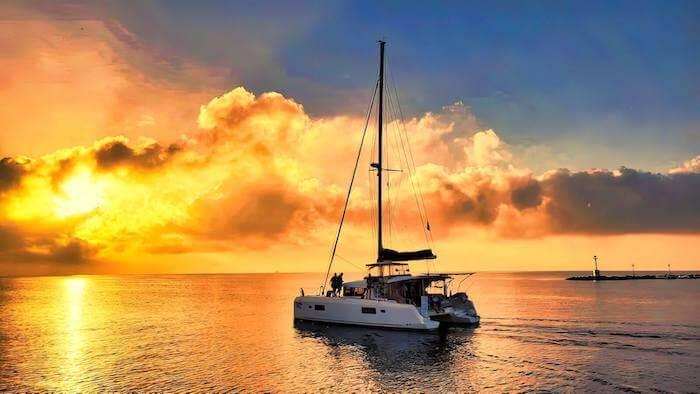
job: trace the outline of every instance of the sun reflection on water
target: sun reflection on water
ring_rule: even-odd
[[[320,274],[261,275],[87,276],[0,279],[0,392],[149,392],[206,391],[302,392],[332,391],[338,387],[359,391],[394,392],[547,391],[580,392],[637,391],[639,387],[680,392],[698,386],[696,368],[698,357],[698,315],[687,312],[697,306],[700,288],[693,282],[652,281],[641,292],[636,284],[580,284],[559,280],[536,280],[543,274],[504,274],[484,274],[470,291],[483,317],[480,328],[451,329],[447,336],[335,326],[293,324],[291,302],[300,287],[312,287]]]
[[[65,325],[64,327],[66,335],[64,336],[65,362],[63,366],[63,372],[64,380],[68,387],[75,387],[84,371],[85,365],[83,360],[85,343],[85,339],[83,334],[84,316],[84,297],[88,283],[87,278],[77,277],[73,277],[64,279],[63,284],[65,288],[65,299],[64,308],[57,311],[65,314]]]

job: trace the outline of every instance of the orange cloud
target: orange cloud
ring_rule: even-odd
[[[671,169],[670,172],[671,174],[694,173],[700,173],[700,155],[684,162],[681,166]]]
[[[198,105],[215,94],[213,88],[222,81],[224,73],[183,59],[171,60],[167,54],[146,46],[117,22],[88,14],[57,20],[48,19],[45,14],[9,4],[0,4],[0,11],[4,16],[0,28],[0,99],[0,122],[7,130],[0,134],[0,154],[38,156],[68,145],[87,145],[98,139],[117,134],[133,138],[143,135],[158,139],[167,139],[191,129],[197,116]],[[63,7],[57,6],[52,11],[60,12]]]
[[[275,93],[264,94],[257,98],[240,87],[200,108],[200,121],[203,128],[178,142],[164,146],[147,138],[133,144],[125,137],[111,137],[100,140],[88,147],[79,146],[43,156],[38,159],[4,158],[0,166],[0,177],[4,193],[0,201],[3,211],[0,221],[8,226],[5,238],[21,237],[16,250],[44,249],[46,257],[59,259],[60,250],[25,234],[43,224],[63,239],[53,244],[73,247],[75,239],[92,252],[84,256],[96,258],[114,256],[124,252],[156,251],[181,252],[207,248],[212,240],[232,240],[230,248],[264,247],[277,238],[296,243],[304,240],[299,233],[311,231],[317,222],[326,220],[341,194],[335,187],[321,186],[311,174],[308,164],[299,159],[299,144],[310,120],[300,105]],[[17,260],[23,255],[14,251],[1,257]]]
[[[362,121],[353,117],[313,118],[306,114],[302,105],[275,92],[257,96],[239,87],[201,106],[198,118],[199,128],[167,145],[148,138],[105,137],[90,145],[60,150],[38,158],[10,157],[0,160],[0,260],[9,262],[38,264],[118,260],[126,256],[233,251],[240,254],[282,245],[293,247],[326,243],[332,233],[341,208]],[[403,137],[411,136],[416,162],[420,163],[412,177],[406,172],[388,176],[385,235],[390,246],[422,244],[421,234],[407,238],[403,235],[426,224],[421,222],[411,188],[418,187],[423,193],[436,239],[443,243],[469,228],[490,232],[494,237],[525,238],[558,234],[697,233],[700,173],[688,171],[660,175],[633,170],[576,172],[558,169],[539,176],[513,165],[509,146],[492,130],[474,131],[475,124],[467,108],[459,104],[406,121]],[[374,175],[370,173],[367,182],[359,182],[353,194],[347,226],[343,253],[354,253],[372,244],[372,236]],[[387,127],[387,138],[395,166],[412,167],[400,146],[402,129],[394,122]]]

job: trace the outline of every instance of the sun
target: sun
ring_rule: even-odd
[[[57,215],[62,218],[78,215],[90,212],[104,204],[104,184],[94,179],[90,172],[86,170],[80,172],[63,182],[60,187],[61,194],[54,198],[54,210]]]

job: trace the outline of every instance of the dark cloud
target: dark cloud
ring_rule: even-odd
[[[10,250],[14,248],[22,242],[22,238],[19,233],[8,226],[4,226],[0,225],[0,249],[1,253],[5,253]]]
[[[156,143],[150,145],[141,149],[137,150],[130,147],[123,141],[112,141],[98,148],[95,152],[95,160],[99,168],[107,169],[122,165],[144,168],[153,168],[158,167],[165,163],[182,150],[181,146],[174,144],[164,147]]]
[[[290,194],[280,189],[275,190],[264,190],[250,196],[229,218],[228,225],[231,232],[241,235],[266,236],[276,236],[284,233],[291,222],[296,211],[302,208],[301,203],[298,197]]]
[[[83,241],[76,238],[72,238],[64,240],[49,232],[44,233],[30,232],[14,226],[0,225],[0,263],[11,262],[31,263],[36,262],[49,262],[67,264],[78,264],[90,261],[93,257],[96,251],[94,247]]]
[[[310,209],[302,198],[285,184],[277,184],[273,182],[269,184],[248,184],[229,185],[233,188],[224,199],[213,205],[210,201],[201,201],[196,210],[200,212],[200,220],[203,225],[199,225],[187,228],[185,232],[201,240],[224,240],[231,241],[231,247],[238,247],[265,248],[270,246],[270,241],[284,238],[290,230],[296,227],[295,220],[304,211]]]
[[[550,200],[546,207],[546,212],[553,226],[552,231],[568,233],[689,233],[700,232],[700,173],[689,173],[665,175],[622,168],[619,176],[609,171],[575,173],[565,170],[561,170],[543,180],[541,185],[544,193]]]
[[[482,224],[489,224],[496,220],[498,216],[498,208],[502,199],[500,193],[487,185],[479,188],[473,198],[456,186],[450,183],[444,183],[443,190],[448,197],[447,209],[443,211],[446,215],[448,220],[465,220]]]
[[[524,230],[532,230],[539,234],[564,234],[569,233],[592,234],[673,233],[700,233],[700,173],[682,172],[667,174],[654,173],[625,168],[616,171],[574,172],[564,169],[552,172],[541,178],[513,176],[507,182],[507,188],[498,187],[485,179],[460,179],[461,184],[455,184],[444,178],[437,193],[433,195],[433,204],[439,204],[442,218],[447,223],[468,223],[488,226],[497,222],[502,208],[509,206],[521,212],[521,216],[513,216],[498,223],[498,231],[505,231],[511,236],[526,236]],[[522,219],[526,224],[528,217],[534,220],[527,229],[519,225]]]
[[[511,203],[520,210],[537,207],[542,203],[542,190],[539,183],[533,179],[528,179],[525,184],[516,186],[511,190]]]
[[[25,165],[10,157],[6,157],[0,160],[0,193],[15,187],[19,185],[22,177],[27,171]]]
[[[227,197],[221,200],[216,204],[203,200],[196,210],[200,212],[200,225],[183,230],[200,240],[227,240],[232,247],[263,249],[272,246],[274,241],[295,241],[296,235],[309,233],[319,223],[337,219],[339,207],[343,207],[340,195],[324,193],[316,198],[310,198],[308,194],[300,191],[293,185],[279,178],[272,178],[264,181],[230,184],[225,187],[232,187],[231,191],[226,193]]]

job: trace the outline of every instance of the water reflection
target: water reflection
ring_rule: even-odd
[[[458,351],[461,355],[469,354],[475,329],[467,328],[457,328],[427,333],[376,329],[296,321],[294,325],[297,336],[301,339],[310,339],[326,347],[327,357],[331,363],[343,362],[348,355],[356,354],[354,362],[366,369],[372,381],[370,386],[383,390],[395,391],[398,387],[404,390],[418,389],[423,390],[432,385],[433,389],[443,388],[468,387],[460,384],[455,380],[468,380],[469,370],[456,356]],[[460,366],[461,379],[454,369],[456,364]]]
[[[476,329],[450,329],[448,336],[304,323],[293,325],[293,300],[300,286],[310,287],[322,279],[310,274],[278,275],[85,276],[38,278],[0,278],[0,392],[87,392],[202,391],[313,392],[337,390],[368,392],[569,391],[598,392],[626,390],[686,391],[700,385],[700,315],[695,313],[700,295],[700,282],[653,281],[641,287],[631,284],[578,284],[560,280],[545,280],[532,274],[494,274],[480,278],[471,291],[484,319]]]
[[[83,333],[84,296],[88,281],[86,278],[72,277],[63,280],[63,286],[65,290],[63,305],[58,305],[54,310],[58,314],[65,313],[65,335],[63,336],[65,343],[66,362],[62,366],[64,381],[67,387],[75,387],[81,377],[84,373],[83,351],[85,344],[85,339]]]

